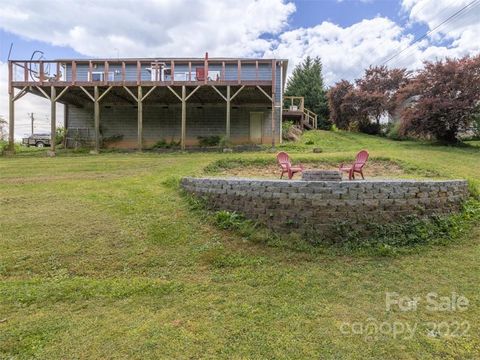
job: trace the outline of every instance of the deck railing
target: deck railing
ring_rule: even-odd
[[[114,60],[13,60],[9,62],[10,80],[12,84],[26,86],[33,85],[42,86],[53,85],[57,86],[88,85],[144,85],[153,84],[158,86],[179,85],[222,84],[235,85],[265,85],[270,84],[275,76],[276,64],[275,60],[223,59],[225,60],[205,59],[148,59],[142,60],[123,59]]]
[[[305,104],[304,97],[296,96],[284,96],[283,101],[283,111],[289,113],[293,113],[293,114],[297,113],[297,115],[302,115],[303,119],[303,125],[306,125],[311,128],[317,128],[317,118],[318,118],[317,114],[310,110],[305,108]]]
[[[289,111],[298,111],[303,112],[304,110],[304,97],[296,96],[284,96],[283,100],[284,104],[284,110]]]

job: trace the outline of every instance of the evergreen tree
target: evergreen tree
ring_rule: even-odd
[[[329,118],[329,113],[328,102],[322,74],[322,65],[320,57],[312,58],[308,55],[307,58],[300,64],[296,66],[291,77],[288,80],[285,93],[286,96],[303,96],[305,100],[305,107],[318,115],[318,127],[324,129],[330,129],[332,124]]]

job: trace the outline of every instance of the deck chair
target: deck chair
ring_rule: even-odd
[[[293,179],[292,178],[295,173],[303,172],[304,168],[301,164],[296,166],[292,166],[289,156],[286,152],[279,152],[276,157],[278,163],[281,168],[281,174],[280,178],[282,179],[284,174],[286,173],[287,174],[289,179]]]
[[[349,176],[349,180],[355,179],[355,173],[359,173],[362,177],[363,180],[364,178],[363,172],[362,170],[367,161],[369,154],[366,150],[361,150],[357,155],[354,163],[350,165],[340,164],[339,169],[339,170],[344,172],[348,172]]]

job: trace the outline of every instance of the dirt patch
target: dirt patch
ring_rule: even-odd
[[[215,172],[214,176],[228,176],[241,177],[264,178],[279,178],[281,172],[277,164],[266,164],[264,165],[246,165],[222,170]],[[363,171],[366,178],[398,178],[405,177],[406,171],[399,165],[393,162],[387,161],[369,161],[365,166]],[[305,169],[335,170],[339,168],[332,164],[317,162],[319,163],[303,163]],[[302,176],[297,174],[294,178],[299,178]]]

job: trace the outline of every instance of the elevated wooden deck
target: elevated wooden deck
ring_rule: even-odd
[[[283,109],[282,116],[284,120],[293,120],[297,122],[302,128],[315,129],[317,128],[317,122],[318,116],[313,112],[305,108],[304,103],[304,97],[285,96],[283,100]]]
[[[181,146],[185,149],[186,125],[186,108],[188,100],[226,102],[226,139],[230,139],[230,124],[231,102],[243,97],[244,101],[270,103],[272,110],[272,145],[275,145],[275,109],[281,107],[278,103],[283,86],[280,82],[286,73],[287,60],[269,59],[235,59],[221,58],[209,59],[207,53],[205,58],[121,59],[87,59],[37,60],[10,60],[8,64],[9,74],[9,139],[10,149],[14,150],[14,103],[29,92],[47,98],[51,104],[51,123],[52,151],[55,151],[56,115],[56,103],[60,102],[80,106],[88,102],[94,104],[95,150],[100,151],[100,102],[107,100],[135,104],[138,108],[138,150],[143,149],[143,107],[146,100],[150,102],[178,102],[182,103],[181,130]]]

